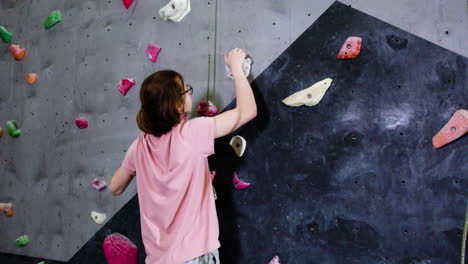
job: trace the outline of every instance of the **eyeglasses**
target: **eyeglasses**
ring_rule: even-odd
[[[181,94],[183,95],[187,93],[187,94],[192,95],[193,93],[193,87],[191,85],[187,84],[186,85],[187,90],[183,93]]]

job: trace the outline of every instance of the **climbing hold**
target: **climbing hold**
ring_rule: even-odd
[[[332,82],[332,79],[328,78],[316,83],[310,87],[302,90],[291,95],[283,100],[282,102],[288,106],[297,107],[304,105],[309,106],[313,106],[319,103],[330,86]]]
[[[11,203],[0,203],[0,211],[3,211],[6,216],[11,217],[13,214],[13,204]]]
[[[210,101],[209,100],[207,105],[206,101],[201,101],[198,106],[197,109],[197,113],[202,116],[213,116],[217,114],[218,112],[218,108]]]
[[[180,22],[191,10],[190,4],[190,0],[171,0],[168,4],[159,10],[159,14],[165,21],[170,20],[174,22]]]
[[[83,129],[88,127],[88,122],[85,118],[79,117],[78,116],[75,120],[75,123],[78,128]]]
[[[216,175],[216,171],[212,171],[211,174],[211,180],[213,181]]]
[[[10,136],[15,138],[21,135],[21,129],[20,131],[17,127],[16,121],[12,120],[8,120],[6,124],[7,130]]]
[[[36,82],[37,78],[37,74],[35,73],[30,73],[26,75],[25,80],[30,84],[34,84]]]
[[[215,189],[214,186],[212,186],[214,198],[214,200],[217,200],[217,194]]]
[[[244,59],[242,66],[243,67],[243,71],[246,77],[249,76],[251,68],[252,60],[249,58],[245,58],[247,59]],[[231,71],[227,64],[226,66],[225,64],[225,72],[228,77],[233,80],[234,79]]]
[[[25,48],[21,48],[19,45],[15,45],[13,44],[11,45],[10,46],[10,51],[14,57],[15,59],[15,60],[19,61],[23,59],[25,55],[26,51],[26,49]]]
[[[151,61],[154,62],[156,62],[158,55],[161,49],[161,48],[155,45],[149,44],[147,46],[146,53]]]
[[[102,213],[97,213],[99,212],[92,211],[91,213],[91,217],[96,223],[101,225],[102,224],[104,223],[107,218],[106,214]]]
[[[13,34],[8,31],[4,26],[0,26],[0,37],[3,41],[5,43],[10,43],[12,38]]]
[[[128,9],[132,4],[134,0],[122,0],[123,3],[125,8]]]
[[[337,58],[342,59],[352,59],[356,58],[359,54],[361,50],[362,42],[362,38],[358,37],[348,37],[344,43],[338,54]]]
[[[233,179],[234,187],[239,190],[249,187],[252,184],[244,182],[239,179],[236,172],[234,172],[233,175]]]
[[[107,186],[106,182],[98,178],[94,179],[94,180],[92,184],[95,189],[99,191],[101,191],[107,187]]]
[[[280,264],[279,257],[278,256],[274,256],[269,263],[270,264]]]
[[[104,241],[103,246],[106,259],[109,264],[123,264],[121,263],[130,264],[137,264],[138,256],[138,249],[135,244],[130,241],[127,237],[118,233],[114,233],[114,234],[107,236]]]
[[[238,157],[242,157],[245,151],[246,147],[247,144],[245,139],[242,137],[238,135],[237,135],[233,137],[232,137],[229,144],[231,146]]]
[[[45,261],[40,261],[42,262],[36,263],[39,264],[45,264]]]
[[[436,148],[440,148],[461,137],[468,132],[468,111],[463,109],[458,109],[453,115],[445,126],[432,138],[433,146]]]
[[[21,247],[26,247],[29,243],[29,237],[27,235],[23,235],[16,239],[16,244],[17,246],[23,248]]]
[[[136,83],[136,81],[132,78],[124,78],[126,79],[122,79],[118,84],[118,88],[120,92],[124,97],[128,92]]]
[[[0,138],[3,134],[3,130],[1,126],[0,127]]]
[[[62,21],[62,15],[60,10],[55,10],[50,13],[50,14],[46,19],[44,22],[44,27],[45,29],[49,29],[55,25]]]

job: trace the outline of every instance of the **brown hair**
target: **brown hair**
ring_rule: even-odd
[[[142,84],[140,92],[140,100],[142,105],[136,119],[139,128],[145,133],[159,137],[171,131],[173,127],[181,121],[181,114],[179,110],[184,104],[184,96],[182,95],[185,89],[185,84],[182,76],[177,72],[170,70],[162,70],[164,71],[159,71],[147,77]]]

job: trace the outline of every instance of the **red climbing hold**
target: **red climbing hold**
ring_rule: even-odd
[[[218,109],[214,104],[209,101],[208,104],[204,101],[201,101],[198,106],[197,111],[199,115],[204,116],[213,116],[217,114],[218,113]]]
[[[468,132],[468,111],[463,109],[458,109],[453,115],[445,126],[433,137],[432,141],[435,148],[440,148],[461,137]]]
[[[239,179],[236,172],[234,172],[233,175],[233,183],[235,188],[239,190],[249,187],[252,184],[244,182]]]
[[[22,48],[18,45],[11,44],[9,48],[10,48],[10,52],[11,52],[15,59],[15,60],[19,61],[22,60],[25,55],[26,51],[26,49],[24,48]]]
[[[120,92],[124,97],[128,92],[136,83],[136,82],[134,79],[130,78],[124,78],[126,79],[122,79],[118,84],[118,88]]]
[[[79,117],[75,119],[75,123],[78,128],[83,129],[88,127],[88,122],[85,118]]]
[[[126,9],[127,9],[132,5],[133,1],[134,0],[122,0],[123,3]]]
[[[351,59],[356,58],[359,54],[361,50],[362,42],[362,38],[358,37],[348,37],[342,47],[337,57],[340,59]]]
[[[138,259],[138,249],[135,244],[130,241],[127,237],[118,233],[114,233],[114,234],[107,236],[103,244],[104,251],[106,259],[109,264],[136,264]]]
[[[147,46],[146,52],[149,58],[152,62],[156,62],[159,53],[161,49],[161,48],[155,45],[149,44]]]

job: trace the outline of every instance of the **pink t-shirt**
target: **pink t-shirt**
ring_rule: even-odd
[[[214,141],[215,123],[214,118],[202,117],[187,121],[183,121],[177,125],[168,133],[158,138],[149,134],[141,133],[131,145],[121,166],[129,173],[136,173],[138,195],[141,218],[141,225],[142,237],[147,256],[146,264],[180,264],[219,248],[219,230],[214,198],[207,156],[214,154]]]

